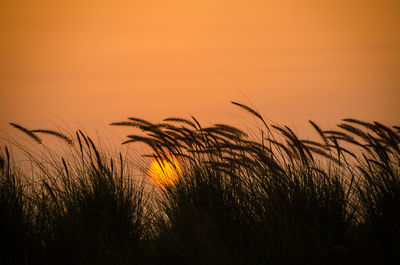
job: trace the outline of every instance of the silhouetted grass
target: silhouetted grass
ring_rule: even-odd
[[[29,199],[24,197],[24,190],[21,173],[16,170],[10,165],[11,161],[10,155],[7,146],[5,149],[1,148],[0,159],[0,260],[1,264],[25,264],[31,253],[29,253],[32,249],[31,242],[31,228],[29,212]]]
[[[38,143],[43,143],[36,133],[50,134],[69,144],[74,155],[46,163],[36,159],[40,172],[35,178],[41,180],[29,189],[24,188],[25,177],[9,165],[8,151],[1,156],[0,165],[2,169],[1,196],[2,227],[9,227],[7,237],[14,239],[13,244],[6,244],[9,239],[2,239],[2,244],[9,248],[1,258],[8,262],[13,258],[20,264],[270,264],[397,264],[400,257],[400,175],[400,134],[397,126],[389,127],[377,122],[372,123],[345,118],[336,130],[323,130],[314,122],[310,121],[320,140],[301,139],[288,126],[269,125],[257,111],[240,103],[231,102],[257,118],[261,125],[259,131],[253,133],[258,139],[239,129],[226,124],[203,127],[196,119],[168,118],[159,124],[132,117],[111,125],[131,127],[141,133],[129,135],[123,144],[144,143],[152,150],[146,156],[162,160],[177,159],[181,165],[180,179],[176,185],[159,188],[159,192],[144,189],[126,170],[123,159],[110,159],[104,151],[98,150],[92,140],[81,132],[72,137],[50,130],[29,130],[17,124],[12,124]]]
[[[146,197],[143,193],[143,185],[135,182],[126,166],[121,155],[118,160],[108,158],[97,149],[92,140],[81,132],[77,132],[74,147],[71,154],[58,160],[56,155],[50,153],[49,160],[37,160],[31,157],[33,163],[37,165],[34,177],[31,182],[25,179],[25,185],[32,185],[34,189],[24,192],[22,177],[13,171],[9,165],[8,152],[6,160],[1,156],[1,192],[2,230],[6,233],[2,240],[3,252],[1,264],[140,264],[144,262],[146,250],[145,246],[148,235],[147,218],[149,211],[145,209]],[[49,133],[66,141],[71,145],[74,141],[59,133]],[[31,133],[44,132],[50,132],[43,130],[32,130]]]

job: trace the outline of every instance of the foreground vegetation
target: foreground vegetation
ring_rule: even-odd
[[[73,137],[47,130],[29,130],[17,124],[11,124],[41,145],[41,136],[46,134],[58,137],[72,153],[62,157],[51,154],[51,162],[28,152],[36,170],[31,177],[13,166],[7,146],[1,150],[0,158],[0,264],[399,264],[400,258],[400,127],[347,119],[334,130],[322,130],[315,122],[309,121],[319,136],[319,141],[302,140],[289,127],[267,124],[259,113],[245,105],[232,103],[257,118],[261,127],[250,137],[247,132],[225,124],[217,124],[211,127],[202,127],[196,119],[169,118],[157,124],[135,118],[111,124],[115,126],[129,126],[140,130],[141,134],[129,135],[124,144],[140,142],[152,148],[148,156],[161,162],[170,159],[177,159],[181,165],[180,180],[174,185],[154,190],[147,189],[134,175],[132,170],[121,154],[117,158],[103,150],[98,150],[91,138],[79,131]]]

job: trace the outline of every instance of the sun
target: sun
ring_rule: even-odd
[[[148,171],[150,177],[154,184],[158,186],[165,187],[174,185],[177,182],[182,171],[179,164],[177,160],[173,158],[167,159],[154,159],[150,165]]]

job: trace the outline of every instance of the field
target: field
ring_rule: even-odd
[[[258,119],[258,131],[248,131],[225,124],[204,127],[194,118],[167,118],[161,123],[154,123],[133,117],[110,125],[131,127],[136,134],[128,135],[124,144],[134,145],[139,143],[147,145],[150,151],[146,156],[162,164],[174,159],[180,163],[179,178],[173,185],[149,188],[133,173],[136,169],[146,174],[146,168],[138,161],[132,164],[123,155],[99,148],[89,136],[80,131],[70,135],[56,131],[44,129],[31,130],[11,122],[17,133],[24,133],[29,140],[39,146],[46,145],[44,138],[54,137],[63,143],[71,155],[63,156],[49,152],[45,158],[23,147],[35,170],[29,173],[16,167],[8,147],[2,147],[0,158],[0,264],[211,264],[400,264],[400,127],[345,118],[335,130],[325,130],[310,120],[320,140],[305,140],[296,135],[290,127],[267,123],[257,111],[243,104],[232,102],[249,115]]]

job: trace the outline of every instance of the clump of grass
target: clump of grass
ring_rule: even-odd
[[[31,157],[33,164],[38,167],[34,172],[32,188],[29,192],[24,192],[21,185],[15,182],[16,178],[12,174],[8,173],[9,167],[3,166],[2,196],[8,196],[8,204],[15,208],[8,211],[12,214],[20,214],[14,218],[13,216],[4,218],[16,226],[15,218],[23,225],[25,221],[32,219],[32,226],[29,231],[35,243],[35,250],[32,254],[34,258],[29,264],[36,262],[42,264],[142,264],[145,260],[146,249],[144,247],[148,238],[148,227],[146,218],[149,213],[145,208],[146,198],[143,185],[134,179],[121,154],[118,159],[110,158],[98,150],[91,138],[78,131],[75,141],[60,133],[48,130],[33,130],[30,132],[51,134],[60,138],[68,144],[71,152],[68,156],[60,157],[55,154],[48,153],[49,160]],[[22,216],[24,207],[28,202],[24,196],[29,195],[31,208],[28,216]],[[28,231],[24,229],[15,229],[10,231],[10,236],[14,236]],[[20,239],[22,245],[30,241],[26,237]],[[15,252],[22,251],[19,246],[11,246]],[[10,255],[18,258],[17,252]],[[2,158],[1,165],[6,164]],[[50,148],[45,150],[50,153]]]
[[[124,176],[125,171],[122,158],[116,163],[112,159],[107,161],[96,148],[91,139],[82,135],[77,139],[81,144],[81,161],[75,161],[72,167],[63,160],[63,168],[58,168],[58,180],[44,180],[43,195],[50,198],[48,205],[51,210],[49,214],[52,221],[49,225],[52,232],[48,241],[48,257],[53,257],[55,263],[62,255],[66,264],[80,263],[91,264],[124,264],[128,262],[137,262],[142,252],[142,241],[145,237],[145,227],[143,222],[145,217],[143,187],[135,183],[128,176]],[[83,146],[81,137],[87,144]]]
[[[384,261],[387,264],[396,264],[400,259],[400,244],[399,240],[400,236],[400,215],[399,211],[400,207],[400,137],[399,133],[395,131],[395,127],[391,128],[377,122],[371,123],[361,121],[353,119],[344,119],[346,123],[338,125],[346,131],[349,137],[358,138],[355,143],[363,148],[362,156],[357,160],[358,178],[361,180],[356,183],[356,191],[362,219],[360,226],[360,244],[364,254],[363,256],[364,262],[380,263]]]
[[[175,185],[160,188],[153,194],[133,178],[126,161],[120,156],[112,157],[97,147],[90,137],[78,131],[74,137],[51,130],[29,130],[15,123],[11,124],[42,146],[50,159],[46,160],[35,152],[26,151],[37,168],[31,181],[19,171],[11,166],[8,150],[4,149],[0,155],[0,188],[1,262],[6,264],[237,264],[395,264],[399,260],[400,234],[399,226],[400,190],[400,130],[398,126],[390,127],[380,123],[346,119],[334,130],[324,130],[316,122],[310,121],[318,136],[318,140],[301,139],[290,127],[268,124],[259,112],[241,103],[231,102],[259,120],[259,131],[251,133],[223,123],[205,127],[195,118],[166,118],[160,124],[133,117],[110,124],[116,126],[129,126],[142,132],[128,135],[123,144],[142,143],[150,147],[150,153],[143,155],[161,161],[176,160],[180,163],[179,180]],[[52,154],[38,134],[49,134],[65,142],[71,153],[67,156]],[[149,202],[149,195],[155,199]]]
[[[320,137],[320,142],[301,139],[287,126],[268,125],[257,111],[243,104],[231,102],[258,118],[264,127],[259,134],[263,138],[253,140],[243,131],[228,125],[219,124],[209,127],[202,127],[196,119],[168,118],[161,124],[135,122],[134,127],[141,129],[147,136],[130,135],[125,143],[142,142],[153,148],[151,156],[161,158],[175,157],[179,159],[184,170],[177,185],[164,189],[158,232],[160,253],[183,264],[341,264],[368,263],[374,255],[370,250],[385,240],[392,246],[383,245],[385,250],[375,255],[381,259],[392,260],[397,258],[395,251],[399,246],[397,222],[399,167],[399,134],[393,129],[376,122],[372,124],[347,118],[337,131],[324,131],[315,122],[309,121]],[[131,125],[123,122],[112,125]],[[363,126],[356,129],[353,124]]]
[[[7,147],[0,149],[0,264],[27,264],[30,260],[31,251],[30,242],[32,240],[30,231],[29,200],[24,194],[24,182],[22,174],[16,170],[11,165],[11,158]]]

